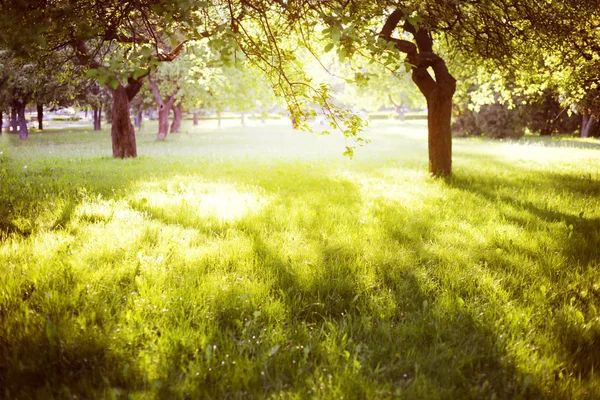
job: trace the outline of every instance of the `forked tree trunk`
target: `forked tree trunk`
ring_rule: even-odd
[[[181,126],[181,125],[183,118],[183,113],[181,103],[177,103],[179,104],[174,104],[172,107],[173,114],[174,114],[172,123],[170,128],[170,132],[173,133],[179,133]]]
[[[154,80],[149,78],[149,82],[151,86],[155,100],[157,104],[158,122],[158,127],[157,140],[165,140],[167,136],[169,129],[168,117],[171,109],[175,101],[175,94],[167,98],[166,102],[164,101],[162,96],[159,91],[158,87]]]
[[[43,104],[41,103],[37,103],[36,106],[37,112],[38,128],[39,130],[43,130]]]
[[[406,53],[408,62],[412,67],[412,79],[426,99],[428,106],[428,132],[429,166],[430,173],[435,176],[446,176],[451,173],[452,159],[451,115],[452,111],[452,100],[456,86],[456,80],[449,72],[443,59],[433,52],[433,41],[430,33],[423,27],[416,28],[408,22],[404,22],[403,30],[412,34],[415,43],[402,39],[393,38],[390,36],[404,17],[404,11],[397,8],[388,18],[381,32],[380,37],[393,44],[397,50]],[[433,70],[434,77],[428,72],[429,67]]]
[[[193,125],[196,126],[198,125],[199,121],[199,113],[200,112],[197,111],[193,112]]]
[[[112,123],[111,130],[113,157],[118,158],[137,157],[136,141],[134,128],[131,122],[129,112],[130,98],[125,87],[121,84],[115,89],[111,90],[113,98],[112,113]]]

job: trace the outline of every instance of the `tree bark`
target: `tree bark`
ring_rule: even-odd
[[[167,136],[169,129],[169,123],[168,118],[170,111],[164,104],[159,105],[157,110],[158,118],[158,127],[157,140],[165,140]]]
[[[111,130],[113,158],[128,158],[137,156],[136,141],[134,129],[130,119],[129,110],[130,99],[126,89],[127,88],[120,84],[116,89],[111,89],[113,98],[112,113],[112,123]]]
[[[43,104],[41,103],[37,103],[36,106],[37,112],[38,128],[39,130],[43,130]]]
[[[93,121],[94,131],[100,131],[102,128],[102,104],[98,105],[100,106],[94,107],[93,108]]]
[[[169,129],[168,117],[171,109],[175,101],[175,95],[168,97],[166,103],[163,99],[156,84],[153,79],[149,79],[149,82],[153,91],[154,97],[157,104],[158,122],[158,127],[157,140],[165,140],[167,136]]]
[[[141,109],[136,115],[135,124],[135,126],[139,128],[142,124],[143,116]]]
[[[12,127],[12,133],[15,134],[17,133],[18,129],[17,109],[14,101],[11,106],[11,110],[10,127]]]
[[[582,119],[581,132],[581,136],[582,138],[586,138],[592,136],[593,131],[595,127],[597,127],[598,122],[596,117],[593,114],[589,113],[583,113]]]
[[[403,17],[403,11],[395,10],[388,18],[379,36],[394,45],[396,49],[406,54],[408,63],[412,66],[412,79],[426,99],[428,106],[428,129],[429,169],[431,174],[435,176],[446,176],[451,174],[452,152],[451,120],[452,108],[452,100],[456,87],[456,80],[449,72],[445,63],[440,57],[433,52],[433,42],[430,34],[423,26],[418,29],[406,21],[403,27],[405,31],[411,33],[414,39],[415,43],[402,39],[392,38],[391,35]],[[434,77],[428,72],[428,68],[433,69]]]
[[[197,111],[193,112],[193,125],[196,126],[198,125],[199,121],[199,113],[200,112]]]
[[[28,130],[27,123],[25,115],[26,103],[25,101],[22,102],[16,101],[15,104],[19,129],[19,138],[22,140],[26,140],[28,137]]]
[[[452,140],[451,129],[452,99],[454,92],[454,88],[450,92],[444,91],[430,94],[427,98],[428,112],[428,137],[429,159],[429,169],[432,174],[436,176],[446,176],[451,173],[452,157]]]
[[[2,135],[3,121],[4,113],[3,115],[3,110],[0,109],[0,135]]]
[[[179,133],[180,131],[181,125],[183,118],[183,112],[182,108],[181,103],[176,103],[178,104],[173,104],[172,109],[174,115],[170,130],[171,133]]]

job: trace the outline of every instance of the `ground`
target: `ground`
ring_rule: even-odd
[[[5,134],[0,139],[0,391],[6,398],[95,398],[99,397],[220,398],[590,398],[599,398],[600,334],[600,144],[595,140],[526,138],[512,143],[466,138],[454,141],[454,172],[452,178],[436,179],[427,174],[426,130],[423,121],[377,121],[366,133],[373,143],[357,150],[353,160],[342,156],[345,140],[337,136],[320,137],[292,130],[288,120],[239,128],[233,121],[219,130],[212,121],[195,128],[187,120],[182,133],[156,143],[154,126],[148,122],[138,134],[138,159],[112,160],[109,132],[96,133],[84,127],[32,135],[26,142]]]

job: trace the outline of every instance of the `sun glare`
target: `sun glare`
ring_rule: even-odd
[[[136,200],[152,209],[173,210],[183,210],[191,216],[202,218],[215,218],[222,221],[233,221],[260,210],[270,202],[262,193],[244,188],[240,188],[236,185],[221,183],[205,183],[193,182],[185,183],[181,182],[176,185],[165,182],[144,183],[136,193]]]

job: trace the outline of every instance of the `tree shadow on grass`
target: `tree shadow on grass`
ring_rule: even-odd
[[[495,393],[497,397],[544,397],[535,384],[529,384],[526,375],[515,368],[494,326],[483,323],[454,299],[444,298],[444,292],[453,291],[438,276],[446,261],[428,248],[427,243],[435,238],[440,220],[416,219],[409,209],[404,210],[391,202],[382,202],[374,212],[383,233],[382,251],[410,249],[408,259],[385,259],[367,255],[360,245],[367,237],[358,220],[359,211],[366,207],[359,188],[352,182],[327,178],[326,171],[299,169],[291,178],[274,169],[251,178],[250,184],[258,186],[275,199],[274,203],[251,216],[226,224],[204,224],[202,218],[189,222],[157,212],[147,215],[161,224],[173,224],[203,233],[217,232],[221,236],[233,229],[251,241],[254,266],[260,273],[259,279],[270,282],[269,297],[246,300],[242,291],[215,291],[213,303],[220,308],[214,311],[215,330],[207,333],[208,339],[228,343],[253,363],[238,375],[224,373],[218,378],[205,378],[207,396],[222,397],[258,393],[268,395],[293,388],[302,396],[319,396],[307,391],[321,380],[337,379],[341,394],[359,397],[404,395],[408,397],[486,397]],[[0,372],[20,384],[30,379],[59,387],[75,385],[67,376],[73,367],[87,372],[72,379],[91,382],[92,387],[106,387],[99,365],[87,367],[73,363],[78,353],[72,349],[72,355],[51,355],[48,364],[61,373],[41,373],[40,364],[28,375],[9,375],[8,370],[18,371],[17,362]],[[142,388],[141,378],[125,378],[127,356],[108,355],[109,343],[101,342],[89,346],[89,358],[115,372],[108,379],[112,385],[132,391]],[[177,397],[182,391],[176,387],[182,376],[181,368],[196,361],[201,369],[216,368],[217,362],[195,358],[198,344],[193,343],[193,351],[183,347],[168,356],[168,380],[161,390],[164,397]],[[299,235],[314,252],[309,262],[290,256],[290,244],[273,239],[290,232]],[[264,350],[254,337],[275,325],[283,326],[281,342],[272,343]],[[43,351],[43,333],[22,341],[11,339],[9,345],[35,352]],[[339,240],[338,235],[358,230],[358,239]],[[281,315],[269,310],[267,302],[284,306]],[[291,348],[301,344],[310,352],[292,352]],[[364,276],[373,273],[373,283],[366,285]],[[102,192],[101,187],[92,186],[91,193]],[[82,337],[77,348],[88,346]],[[134,205],[139,211],[148,212],[146,208]]]
[[[527,174],[518,182],[493,174],[480,174],[475,177],[464,174],[456,174],[447,180],[447,184],[453,188],[470,194],[504,210],[502,216],[514,226],[525,230],[532,238],[539,234],[546,234],[546,224],[552,223],[564,225],[566,234],[556,252],[564,257],[567,263],[558,270],[554,267],[549,269],[541,269],[545,276],[560,291],[551,295],[547,300],[551,308],[557,311],[553,318],[554,324],[551,333],[564,351],[565,363],[565,370],[586,379],[594,378],[594,371],[600,370],[600,326],[591,319],[585,320],[584,315],[589,308],[600,304],[600,292],[593,289],[592,282],[586,282],[585,276],[595,276],[600,258],[600,217],[586,217],[587,210],[576,210],[571,214],[529,201],[523,200],[520,196],[523,189],[535,192],[536,199],[543,199],[545,194],[552,191],[563,190],[592,199],[600,193],[600,182],[588,180],[579,176],[541,171],[534,171]],[[532,259],[539,259],[544,254],[532,253],[516,242],[512,247],[517,251],[525,253]],[[520,172],[509,164],[494,160],[501,168],[516,173]]]
[[[0,220],[0,242],[6,240],[11,234],[15,234],[21,236],[28,236],[29,233],[23,231],[11,221],[5,220]]]
[[[381,397],[400,395],[424,398],[434,396],[459,397],[483,397],[494,394],[500,398],[526,397],[539,398],[543,395],[524,373],[519,372],[500,343],[499,334],[493,326],[484,325],[467,310],[454,303],[438,297],[443,287],[431,287],[429,281],[436,276],[433,267],[443,268],[443,261],[423,245],[434,236],[435,222],[420,221],[421,226],[394,223],[400,220],[410,220],[409,210],[401,211],[391,203],[380,204],[376,213],[386,238],[395,245],[411,248],[416,255],[413,261],[399,260],[381,263],[374,259],[366,270],[363,263],[366,256],[356,242],[332,242],[334,232],[314,233],[323,230],[323,221],[333,220],[349,229],[360,229],[356,216],[341,219],[333,207],[324,209],[319,202],[307,200],[306,209],[317,208],[319,213],[309,213],[294,224],[297,233],[310,243],[317,254],[309,266],[287,256],[287,249],[273,243],[272,236],[293,226],[280,226],[273,219],[278,215],[263,211],[262,218],[244,226],[244,231],[252,240],[257,268],[262,275],[273,277],[271,297],[285,305],[287,332],[282,344],[302,344],[310,349],[296,369],[291,367],[289,352],[280,350],[268,357],[255,356],[257,368],[246,371],[253,393],[273,393],[279,383],[298,387],[299,395],[309,395],[301,385],[308,379],[317,381],[323,370],[335,375],[343,389],[339,393],[359,397],[368,397],[376,387]],[[349,207],[364,207],[358,188],[345,182],[339,191]],[[225,335],[239,341],[244,328],[225,323]],[[374,286],[364,285],[365,273],[375,273]],[[277,377],[277,383],[264,381],[262,374],[266,372],[267,376]],[[318,193],[305,193],[307,199],[318,199]],[[304,329],[303,333],[294,333],[293,327]],[[233,319],[233,315],[225,314],[222,318]]]
[[[528,221],[525,216],[533,216],[542,223],[564,223],[567,228],[572,230],[573,234],[563,245],[563,250],[570,260],[574,261],[574,266],[581,268],[586,268],[600,259],[600,218],[594,217],[586,217],[586,210],[581,210],[579,214],[569,214],[537,205],[530,201],[525,201],[518,197],[520,192],[523,188],[535,189],[538,198],[543,199],[545,193],[557,189],[565,189],[571,192],[579,193],[583,196],[594,197],[600,192],[600,182],[593,182],[577,183],[572,175],[556,174],[546,172],[540,173],[536,172],[528,175],[527,179],[516,183],[512,180],[496,176],[485,175],[475,178],[457,174],[448,179],[447,183],[450,187],[473,194],[491,204],[497,204],[508,205],[517,211],[525,211],[524,216],[520,217],[516,213],[504,217],[521,226],[528,226]],[[503,168],[517,169],[504,164]]]

